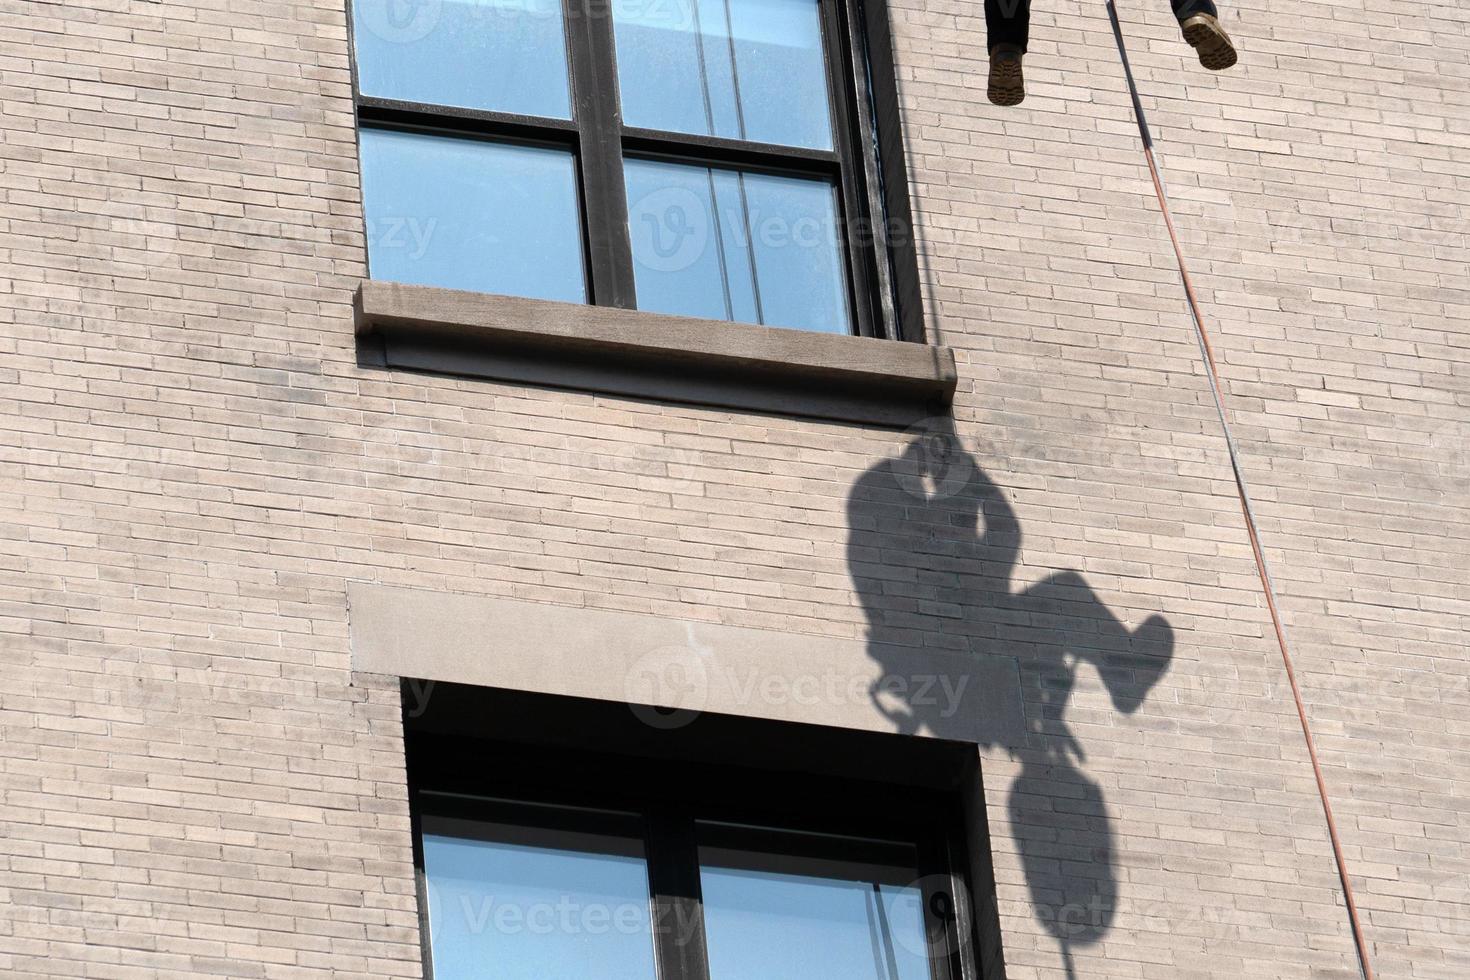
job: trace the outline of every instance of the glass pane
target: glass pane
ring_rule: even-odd
[[[622,110],[627,125],[819,149],[832,148],[832,130],[818,0],[613,0]]]
[[[725,848],[700,847],[701,881],[711,980],[929,980],[930,974],[921,892],[914,871],[859,863]]]
[[[570,118],[567,56],[560,0],[353,0],[354,30],[359,88],[363,95],[560,118]]]
[[[625,170],[638,307],[645,310],[830,332],[851,332],[835,187],[827,181],[632,159],[626,161]]]
[[[385,130],[361,130],[362,177],[371,275],[377,279],[574,302],[587,301],[573,156],[565,151]]]
[[[655,980],[655,972],[646,865],[638,841],[564,831],[542,831],[504,825],[426,817],[422,834],[428,896],[430,944],[435,980]]]

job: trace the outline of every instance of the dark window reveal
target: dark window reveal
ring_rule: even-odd
[[[426,966],[434,980],[581,978],[628,980],[976,980],[982,975],[973,944],[977,908],[993,909],[993,882],[981,882],[983,902],[975,902],[961,802],[974,746],[708,715],[670,729],[655,709],[407,681],[405,731]]]

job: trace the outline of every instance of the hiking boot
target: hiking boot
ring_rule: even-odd
[[[1207,14],[1197,14],[1181,20],[1180,25],[1185,39],[1197,51],[1200,62],[1207,69],[1217,71],[1228,69],[1237,63],[1238,57],[1233,43],[1215,16]]]
[[[1019,46],[1010,44],[1000,44],[991,49],[988,91],[988,100],[999,106],[1013,106],[1022,102],[1025,96],[1022,62],[1023,52]]]

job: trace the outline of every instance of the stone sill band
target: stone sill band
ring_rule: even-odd
[[[958,379],[952,350],[924,344],[778,328],[371,280],[361,283],[354,303],[361,364],[494,379],[662,400],[901,427],[931,415],[946,414]]]

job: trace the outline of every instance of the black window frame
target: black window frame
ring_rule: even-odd
[[[710,976],[700,894],[699,825],[719,825],[719,834],[739,834],[756,846],[762,835],[805,836],[824,848],[803,855],[891,865],[894,846],[911,847],[931,945],[930,980],[981,980],[979,955],[987,924],[978,917],[994,913],[993,880],[983,883],[992,897],[977,896],[971,878],[966,829],[957,787],[940,785],[953,765],[911,739],[725,716],[701,715],[697,732],[648,728],[630,706],[565,697],[404,681],[405,751],[425,980],[434,980],[422,824],[430,816],[628,837],[635,826],[648,867],[656,971],[660,980],[720,980]],[[832,759],[847,769],[815,772],[801,761],[809,751],[813,759]],[[424,723],[408,706],[427,700],[435,707]],[[943,743],[953,759],[975,748]],[[891,783],[870,775],[874,767],[905,782]]]
[[[636,291],[623,166],[624,156],[832,180],[837,190],[841,244],[854,334],[862,336],[923,342],[924,332],[915,249],[887,10],[884,0],[819,0],[834,142],[832,151],[624,126],[619,106],[612,0],[562,0],[573,118],[561,119],[363,95],[359,84],[353,10],[349,1],[348,16],[351,80],[358,128],[387,129],[562,149],[571,152],[577,175],[586,293],[590,304],[636,310]]]

